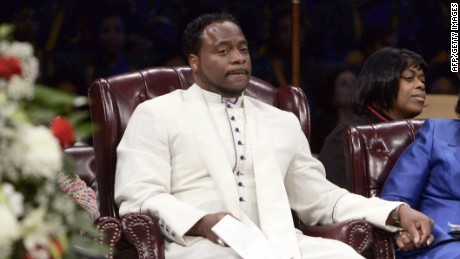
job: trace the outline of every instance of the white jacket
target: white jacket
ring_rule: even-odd
[[[195,84],[187,90],[178,90],[142,103],[137,107],[128,124],[124,135],[117,149],[117,168],[115,186],[115,199],[120,208],[121,215],[131,212],[148,212],[159,220],[162,232],[167,238],[169,243],[176,243],[182,245],[190,245],[198,238],[184,235],[201,217],[208,213],[223,211],[228,211],[248,226],[257,228],[239,208],[237,189],[229,162],[208,108],[199,87]],[[327,181],[322,164],[311,155],[309,144],[295,115],[245,96],[243,101],[247,120],[247,132],[251,138],[257,199],[260,218],[260,229],[266,237],[288,254],[299,258],[300,254],[296,237],[299,233],[295,231],[290,208],[294,209],[305,224],[326,224],[356,218],[363,218],[383,229],[388,215],[399,203],[389,202],[374,198],[370,199],[349,193]]]

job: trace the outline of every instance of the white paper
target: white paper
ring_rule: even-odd
[[[291,259],[292,257],[286,255],[278,248],[273,245],[260,233],[250,228],[231,216],[227,215],[214,226],[211,230],[217,235],[230,247],[244,259]]]

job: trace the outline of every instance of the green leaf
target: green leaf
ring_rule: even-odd
[[[92,137],[94,130],[94,128],[92,124],[88,122],[89,123],[81,123],[74,127],[74,129],[77,140],[81,141],[85,141],[84,142],[88,140]]]
[[[10,24],[9,24],[4,23],[0,24],[0,40],[12,40],[13,32],[15,28],[14,25]]]
[[[100,257],[103,258],[107,254],[108,254],[110,250],[108,246],[99,243],[92,239],[85,237],[75,236],[71,238],[70,242],[71,246],[71,254],[76,257],[65,257],[68,258],[83,258],[92,257],[96,258]]]
[[[75,100],[78,96],[64,91],[45,86],[41,85],[37,85],[35,88],[35,96],[33,102],[41,103],[48,107],[54,107],[56,108],[61,107],[65,107],[68,109],[73,107]]]

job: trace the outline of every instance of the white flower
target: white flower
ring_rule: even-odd
[[[15,191],[14,186],[8,183],[4,183],[2,187],[6,198],[8,207],[15,217],[19,217],[23,215],[24,211],[24,207],[23,204],[24,198],[22,194],[18,192]]]
[[[19,58],[27,58],[34,55],[33,54],[34,50],[31,44],[26,42],[13,42],[11,43],[9,42],[4,41],[0,43],[0,53],[1,53],[6,56],[15,56]]]
[[[25,80],[20,76],[16,75],[13,75],[9,81],[7,87],[6,86],[7,91],[7,95],[14,100],[18,100],[23,98],[30,99],[33,95],[33,87],[32,83]]]
[[[31,44],[26,42],[0,42],[0,57],[4,56],[13,57],[20,61],[21,75],[13,75],[12,78],[8,80],[0,78],[0,90],[6,93],[9,98],[13,100],[28,99],[32,98],[34,94],[34,84],[39,74],[39,61],[33,54],[33,48]]]
[[[68,221],[73,222],[75,221],[75,211],[76,207],[74,203],[70,202],[69,197],[63,195],[63,196],[56,197],[51,205],[53,209],[54,210],[65,216]]]
[[[29,254],[34,258],[43,258],[43,250],[39,247],[48,247],[50,240],[50,234],[47,228],[45,221],[46,209],[42,207],[31,211],[22,222],[21,230],[24,240],[24,245]]]
[[[48,259],[49,255],[47,249],[42,249],[49,247],[53,240],[52,239],[58,236],[65,234],[66,229],[63,225],[61,219],[58,217],[48,217],[48,220],[46,220],[46,215],[49,215],[48,211],[43,207],[39,207],[29,213],[23,221],[21,230],[25,247],[27,251],[33,258],[37,259],[41,258]]]
[[[12,244],[20,238],[20,228],[17,220],[8,208],[0,203],[0,230],[1,228],[0,235],[0,258],[8,257],[9,253],[11,252]]]
[[[35,56],[32,45],[28,43],[4,41],[12,30],[12,26],[0,24],[0,66],[7,69],[0,70],[0,259],[11,259],[26,254],[29,258],[40,259],[49,259],[54,248],[59,244],[65,253],[69,250],[68,240],[78,237],[91,241],[89,237],[81,236],[76,220],[85,215],[80,209],[75,201],[69,199],[59,188],[57,182],[58,174],[64,170],[64,156],[59,141],[47,126],[36,126],[32,124],[30,109],[34,106],[38,113],[42,109],[33,104],[41,105],[41,99],[29,106],[27,104],[34,96],[35,82],[39,75],[39,62]],[[54,112],[51,101],[45,104],[45,112],[50,115]],[[83,100],[75,99],[75,105],[81,105]],[[43,119],[35,118],[39,124],[44,123]]]
[[[43,126],[34,127],[34,126],[24,124],[18,127],[16,138],[10,149],[10,155],[13,162],[17,168],[20,168],[22,173],[27,176],[45,177],[51,180],[56,180],[58,173],[62,170],[63,162],[62,151],[58,140],[53,135],[49,129]]]
[[[41,186],[40,192],[37,193],[34,198],[35,198],[35,201],[41,206],[47,207],[51,201],[53,200],[49,198],[56,192],[56,183],[53,181],[48,181],[44,183]]]

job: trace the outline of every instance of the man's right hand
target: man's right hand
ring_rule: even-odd
[[[228,212],[216,212],[218,213],[208,214],[203,217],[186,233],[187,235],[198,236],[202,236],[215,243],[218,244],[217,242],[218,236],[210,229],[218,222],[227,215],[233,216]]]
[[[407,206],[402,205],[398,210],[402,228],[410,234],[408,236],[412,243],[416,248],[420,248],[430,244],[435,240],[431,233],[434,225],[434,221],[427,216],[422,213]]]

